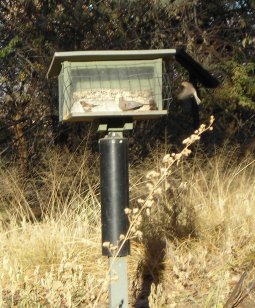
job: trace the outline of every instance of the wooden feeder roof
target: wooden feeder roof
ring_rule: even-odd
[[[194,78],[198,80],[202,85],[208,88],[214,88],[219,85],[219,81],[214,77],[205,69],[189,55],[182,49],[159,49],[155,50],[118,50],[96,51],[79,51],[59,52],[55,52],[47,74],[47,78],[53,77],[59,75],[61,68],[61,63],[65,61],[76,62],[104,61],[136,60],[151,60],[161,58],[165,60],[169,59],[175,56],[175,58],[184,68],[188,70],[189,74]]]

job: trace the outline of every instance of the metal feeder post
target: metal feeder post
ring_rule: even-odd
[[[121,235],[126,235],[129,227],[129,223],[128,218],[124,211],[125,208],[129,207],[129,195],[128,172],[128,142],[127,138],[123,138],[122,132],[111,132],[104,138],[99,140],[100,158],[100,170],[101,194],[102,244],[105,243],[120,247],[121,243],[120,238]],[[110,308],[117,307],[128,308],[128,289],[127,266],[127,260],[126,256],[130,254],[130,242],[126,241],[116,256],[116,250],[112,250],[111,247],[102,245],[102,254],[109,257],[109,267],[110,273],[109,292]]]

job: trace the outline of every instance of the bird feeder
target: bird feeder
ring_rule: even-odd
[[[130,242],[127,241],[120,245],[122,239],[128,232],[129,222],[124,210],[129,207],[128,162],[128,139],[123,137],[123,131],[130,128],[133,120],[152,119],[166,115],[171,101],[170,79],[166,64],[169,59],[174,57],[183,67],[189,71],[190,79],[197,81],[207,87],[214,87],[218,86],[218,81],[184,51],[177,49],[165,49],[161,50],[95,51],[55,52],[48,73],[48,77],[58,76],[59,86],[59,120],[72,122],[100,120],[100,124],[107,133],[106,137],[99,140],[101,197],[102,237],[102,254],[109,257],[109,271],[111,279],[117,275],[118,279],[110,280],[109,295],[110,307],[128,308],[127,262],[126,256],[130,254]],[[110,243],[119,249],[116,256],[105,244]]]
[[[49,77],[58,75],[59,91],[59,117],[60,121],[92,121],[99,118],[128,117],[133,120],[142,119],[153,119],[167,114],[167,107],[171,98],[169,77],[166,73],[164,60],[171,55],[173,55],[175,50],[136,51],[101,51],[55,52],[48,74]]]

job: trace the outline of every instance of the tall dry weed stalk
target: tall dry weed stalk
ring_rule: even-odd
[[[206,156],[196,152],[190,160],[179,163],[178,170],[173,169],[174,175],[181,179],[178,185],[176,194],[172,193],[172,199],[164,197],[164,193],[160,196],[157,208],[162,208],[151,214],[157,218],[152,217],[149,226],[145,230],[153,235],[157,241],[157,234],[164,238],[165,244],[162,263],[163,267],[162,280],[166,307],[171,307],[188,305],[192,307],[221,307],[226,302],[230,291],[238,281],[245,269],[251,273],[248,282],[254,279],[255,244],[254,239],[255,231],[254,226],[255,198],[255,161],[253,156],[240,159],[240,153],[237,149],[227,145],[216,149],[214,155]],[[190,222],[185,217],[191,216],[192,224],[187,230],[186,237],[178,237],[184,233],[175,233],[169,226],[173,222],[172,218],[176,210],[179,221],[177,227],[184,226]],[[153,266],[152,259],[148,265]],[[145,240],[149,234],[144,234]],[[155,226],[158,222],[160,227]]]
[[[154,152],[152,156],[135,167],[131,166],[131,208],[125,210],[131,222],[127,235],[121,235],[118,247],[113,247],[106,243],[115,255],[126,240],[132,240],[132,256],[128,259],[130,294],[138,308],[139,296],[153,307],[222,307],[244,270],[249,272],[251,282],[255,258],[255,232],[253,214],[255,210],[255,170],[254,158],[237,159],[237,153],[228,146],[216,150],[214,155],[208,156],[202,154],[192,145],[192,156],[189,148],[201,135],[204,131],[211,129],[213,118],[208,126],[203,126],[189,138],[184,141],[184,149],[180,153],[168,154],[164,151]],[[37,169],[33,178],[27,180],[13,167],[6,168],[2,165],[0,171],[0,222],[0,306],[5,307],[78,307],[94,307],[107,304],[107,288],[110,281],[106,261],[101,255],[101,238],[98,165],[94,157],[87,150],[80,156],[57,150],[47,152],[43,167]],[[141,297],[141,285],[150,278],[149,291]],[[34,210],[39,207],[42,214],[37,216]],[[156,276],[157,268],[161,270],[159,280]],[[190,223],[189,228],[183,228]],[[159,259],[157,254],[163,254]]]
[[[158,200],[162,195],[165,192],[170,188],[169,178],[171,177],[172,170],[173,164],[179,164],[182,158],[187,157],[191,154],[191,145],[198,141],[204,132],[212,130],[212,126],[214,121],[214,117],[212,115],[208,126],[202,124],[199,129],[194,132],[189,138],[183,140],[184,148],[178,153],[167,154],[163,157],[162,162],[162,166],[159,172],[155,170],[150,171],[146,174],[147,184],[146,182],[147,194],[146,192],[147,197],[145,199],[139,198],[137,201],[137,206],[132,209],[125,209],[125,213],[128,215],[130,222],[130,226],[126,236],[126,239],[138,238],[142,238],[142,233],[139,229],[142,221],[142,214],[144,211],[147,216],[150,216],[152,207],[157,205]]]
[[[211,116],[208,126],[202,124],[199,129],[194,132],[191,136],[183,141],[184,148],[178,153],[166,154],[162,160],[162,167],[160,168],[160,172],[153,170],[149,171],[146,175],[147,182],[146,186],[147,190],[145,199],[139,198],[137,201],[137,206],[132,209],[128,208],[125,209],[125,214],[128,215],[130,225],[127,234],[121,234],[117,245],[107,242],[103,243],[103,246],[108,248],[112,255],[112,260],[106,275],[105,284],[111,283],[110,276],[111,269],[119,253],[126,241],[134,239],[142,239],[143,235],[141,228],[144,211],[147,216],[151,216],[151,209],[157,205],[157,199],[166,191],[170,188],[169,178],[171,175],[171,169],[174,164],[178,165],[183,157],[188,157],[191,153],[191,145],[198,141],[204,132],[212,130],[212,126],[215,118]],[[101,295],[100,292],[95,302],[95,307]]]

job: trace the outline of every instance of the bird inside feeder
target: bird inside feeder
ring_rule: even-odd
[[[133,111],[139,112],[153,110],[158,110],[157,105],[151,91],[147,90],[141,91],[131,91],[119,89],[98,89],[93,90],[89,90],[77,91],[73,93],[73,104],[70,112],[76,113],[99,112],[124,112]]]
[[[144,103],[144,104],[134,101],[125,100],[123,97],[120,97],[119,100],[119,109],[120,107],[121,111],[125,111],[136,110],[140,109],[144,107],[149,110],[157,110],[157,107],[154,99],[152,98],[151,97],[148,101],[148,103]]]

